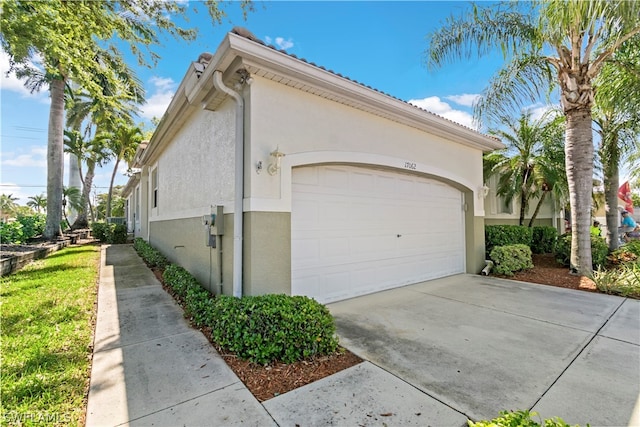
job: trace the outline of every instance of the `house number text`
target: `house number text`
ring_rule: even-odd
[[[416,163],[412,162],[405,162],[404,165],[404,167],[408,169],[415,170],[417,169],[417,167]]]

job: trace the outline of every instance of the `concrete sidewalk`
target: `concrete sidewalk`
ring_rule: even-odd
[[[131,245],[102,246],[102,259],[98,297],[98,310],[94,344],[94,352],[86,422],[86,426],[151,425],[179,426],[231,425],[262,426],[276,425],[265,409],[246,388],[200,332],[190,327],[183,315],[183,311],[163,289],[153,274],[136,254]]]
[[[277,426],[361,425],[365,426],[400,425],[439,425],[466,426],[466,418],[380,368],[366,362],[309,385],[261,403],[257,401],[198,330],[191,328],[183,316],[183,312],[129,245],[102,246],[102,255],[93,362],[86,420],[86,426]]]
[[[256,400],[199,331],[190,328],[180,309],[129,245],[103,246],[93,362],[87,412],[87,426],[152,425],[179,426],[327,426],[465,426],[467,419],[494,418],[499,410],[534,409],[546,417],[559,416],[569,423],[600,425],[640,425],[640,301],[470,275],[453,276],[331,304],[329,308],[336,319],[341,344],[368,360],[334,375],[261,403]]]

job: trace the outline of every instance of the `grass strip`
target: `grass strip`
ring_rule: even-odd
[[[31,264],[14,274],[0,278],[0,304],[2,369],[1,374],[1,425],[84,425],[87,389],[89,383],[92,349],[92,338],[100,254],[99,246],[86,245],[64,249]]]

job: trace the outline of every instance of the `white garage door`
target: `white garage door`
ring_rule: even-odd
[[[321,166],[294,168],[292,179],[292,248],[292,294],[310,296],[323,303],[340,300],[381,290],[464,272],[464,224],[461,192],[443,183],[415,175],[351,166]]]

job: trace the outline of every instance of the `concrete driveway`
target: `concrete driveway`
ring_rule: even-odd
[[[341,344],[379,368],[411,385],[440,408],[474,420],[494,418],[502,410],[532,409],[545,418],[559,416],[572,425],[617,426],[640,425],[640,301],[605,295],[470,275],[458,275],[330,304],[329,308],[335,317]],[[421,416],[421,423],[434,425],[439,422],[426,413]]]

